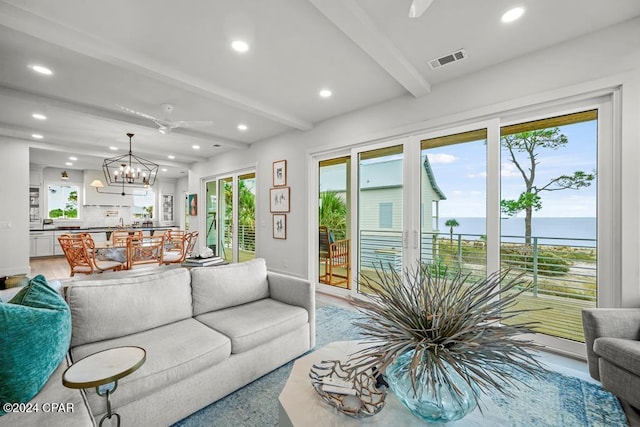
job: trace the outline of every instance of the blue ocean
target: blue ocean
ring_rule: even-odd
[[[532,222],[532,237],[537,237],[540,244],[577,246],[596,247],[596,228],[597,222],[595,217],[533,217]],[[457,234],[462,234],[462,238],[466,240],[475,240],[486,234],[486,218],[468,217],[455,218],[460,225],[454,228],[454,239]],[[522,243],[524,239],[524,218],[518,217],[501,219],[501,241]],[[438,220],[440,233],[449,234],[449,228],[444,224],[450,217],[443,217]]]

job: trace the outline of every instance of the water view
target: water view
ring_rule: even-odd
[[[596,218],[592,217],[532,217],[532,237],[538,237],[539,244],[575,246],[595,247],[596,231]],[[460,225],[454,228],[454,234],[462,234],[466,240],[477,240],[486,233],[486,218],[465,217],[463,218],[455,218]],[[502,218],[501,223],[502,242],[520,243],[524,234],[524,218],[515,217],[511,218]],[[449,227],[444,224],[451,218],[444,217],[439,219],[439,229],[441,233],[449,233]]]

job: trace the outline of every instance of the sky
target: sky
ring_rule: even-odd
[[[486,210],[486,144],[483,140],[452,145],[426,150],[438,186],[448,198],[440,202],[440,218],[484,217]],[[588,173],[596,171],[597,147],[597,123],[596,120],[559,127],[561,132],[567,136],[568,144],[556,150],[543,149],[537,150],[539,163],[536,169],[536,179],[534,184],[541,187],[552,179],[562,175],[569,175],[578,170]],[[596,217],[596,181],[591,186],[578,190],[566,190],[541,193],[542,201],[542,209],[534,213],[534,217]],[[501,199],[516,199],[524,189],[524,181],[518,170],[510,161],[507,152],[501,152]],[[322,168],[320,175],[320,189],[344,190],[346,169],[343,164]],[[396,159],[400,156],[390,156],[386,159]],[[517,217],[523,217],[525,213],[520,213]],[[368,165],[375,161],[366,161]]]
[[[486,210],[486,146],[484,141],[476,141],[426,150],[437,184],[448,199],[440,202],[440,217],[480,217]],[[542,186],[554,178],[564,174],[570,174],[579,170],[589,173],[596,170],[596,141],[597,137],[596,120],[559,127],[560,131],[568,137],[568,144],[556,150],[544,149],[537,150],[539,163],[536,169],[535,185]],[[566,190],[541,193],[543,208],[533,214],[537,217],[596,217],[596,185],[594,181],[590,187],[577,190]],[[516,199],[524,189],[524,181],[516,167],[509,161],[508,152],[501,153],[501,199]]]

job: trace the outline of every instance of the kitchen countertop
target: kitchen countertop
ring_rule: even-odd
[[[138,227],[94,227],[66,228],[60,228],[56,227],[52,228],[31,228],[30,231],[64,231],[72,233],[77,232],[111,232],[117,230],[140,230],[144,231],[159,230],[165,230],[175,228],[178,226],[162,226],[144,227],[140,226]]]

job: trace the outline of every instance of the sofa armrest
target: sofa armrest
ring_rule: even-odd
[[[597,338],[602,337],[622,338],[632,340],[640,340],[640,308],[593,308],[582,310],[582,316],[589,369],[590,374],[595,380],[600,380],[598,361],[599,356],[593,349],[594,342]]]
[[[303,307],[308,311],[310,328],[310,345],[312,349],[315,345],[315,287],[308,281],[295,277],[268,271],[267,276],[271,298],[287,304]]]

